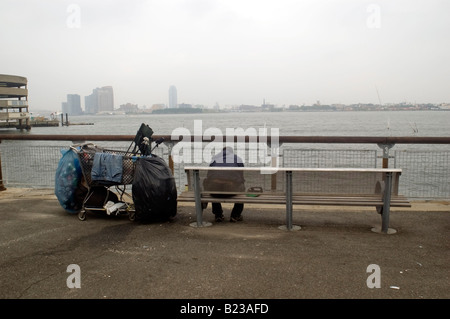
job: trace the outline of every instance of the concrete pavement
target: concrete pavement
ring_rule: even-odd
[[[115,217],[88,213],[86,221],[79,221],[76,215],[68,213],[61,208],[52,190],[20,189],[10,188],[0,193],[0,299],[56,298],[71,299],[137,298],[188,299],[242,299],[369,298],[446,299],[450,297],[450,257],[449,253],[450,209],[449,202],[413,202],[412,208],[396,208],[391,211],[391,224],[398,232],[392,235],[383,235],[369,231],[374,226],[380,226],[382,220],[374,208],[342,207],[294,207],[294,225],[301,225],[301,230],[289,232],[278,228],[285,220],[284,206],[245,205],[243,222],[215,224],[209,207],[205,212],[204,219],[213,223],[212,227],[196,228],[189,226],[195,219],[194,205],[180,202],[177,217],[173,222],[149,224],[132,223],[126,216]],[[75,274],[69,265],[78,265],[80,288],[68,288],[68,277]],[[369,288],[368,283],[380,283],[380,288]],[[227,218],[231,207],[224,205]],[[372,265],[379,266],[375,272]]]

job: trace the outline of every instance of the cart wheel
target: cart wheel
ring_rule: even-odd
[[[81,210],[78,214],[78,216],[79,220],[84,221],[86,218],[86,212],[85,210]]]

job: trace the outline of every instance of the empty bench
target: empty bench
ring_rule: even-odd
[[[195,202],[196,216],[196,222],[190,225],[197,227],[207,226],[211,224],[203,221],[203,210],[207,202],[234,203],[279,204],[286,204],[286,223],[284,227],[288,230],[299,229],[298,225],[294,226],[292,217],[293,205],[320,205],[343,206],[374,206],[382,218],[380,232],[385,233],[396,232],[389,228],[390,207],[412,207],[407,198],[398,194],[399,180],[401,169],[382,168],[378,169],[344,168],[301,168],[243,167],[185,167],[187,178],[187,189],[178,196],[178,201],[185,202]],[[213,170],[230,171],[242,171],[245,179],[245,192],[221,192],[205,189],[203,182],[208,172]],[[215,197],[214,195],[227,195],[231,197]]]

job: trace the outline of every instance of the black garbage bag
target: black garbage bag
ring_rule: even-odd
[[[135,170],[132,186],[132,195],[135,208],[135,220],[139,222],[145,222],[166,221],[172,219],[177,214],[177,192],[175,180],[170,169],[164,160],[156,155],[149,157],[142,157],[137,160]]]

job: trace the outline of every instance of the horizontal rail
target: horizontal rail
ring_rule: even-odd
[[[395,168],[299,168],[277,167],[272,167],[268,166],[262,167],[216,167],[191,166],[187,166],[183,169],[186,171],[191,171],[195,170],[202,171],[259,171],[262,173],[274,173],[279,171],[282,172],[290,171],[295,172],[348,172],[379,173],[386,173],[390,172],[395,173],[401,173],[403,169]]]
[[[450,144],[450,137],[409,137],[405,136],[393,137],[353,136],[280,136],[276,139],[280,144],[285,143],[334,143],[357,144]],[[0,140],[29,140],[52,141],[133,141],[136,135],[56,135],[34,134],[0,134]],[[198,141],[206,142],[221,141],[248,142],[271,142],[271,136],[266,136],[262,137],[256,136],[211,136],[189,136],[191,137],[172,135],[153,135],[153,140],[164,138],[165,142],[200,142]]]
[[[449,183],[450,152],[446,146],[450,145],[450,137],[385,137],[343,136],[301,136],[297,137],[279,136],[280,155],[269,158],[273,152],[255,155],[257,153],[250,154],[250,146],[243,157],[244,163],[248,160],[251,167],[258,163],[262,166],[271,167],[275,170],[279,167],[332,168],[359,167],[363,168],[382,167],[402,168],[403,191],[408,197],[430,199],[444,198],[448,199],[450,194]],[[136,137],[131,135],[67,135],[50,135],[4,132],[0,131],[0,191],[4,188],[3,183],[16,187],[22,185],[31,185],[35,187],[53,187],[54,171],[61,156],[61,142],[67,146],[82,143],[90,143],[101,144],[104,139],[109,143],[128,144],[119,147],[125,149]],[[179,191],[183,191],[186,181],[186,175],[183,169],[187,166],[201,166],[208,162],[204,154],[195,154],[196,147],[204,147],[211,138],[202,138],[203,143],[199,142],[196,136],[180,136],[178,141],[178,136],[162,135],[152,135],[155,140],[164,136],[166,147],[155,149],[156,154],[165,158],[170,168],[178,180]],[[177,142],[194,140],[190,147],[195,149],[187,160],[172,156],[179,153],[174,152]],[[349,144],[335,144],[344,141],[365,143],[367,144],[353,144],[361,147],[378,145],[382,150],[382,157],[379,150],[372,150],[366,155],[367,150],[339,150],[340,145],[351,145]],[[403,150],[389,151],[395,142],[408,142],[407,147],[420,147],[418,143],[423,143],[424,150],[414,148],[410,152]],[[21,141],[29,143],[47,141],[51,146],[28,146],[24,148]],[[308,144],[300,144],[301,142],[319,146],[318,142],[328,146],[328,150],[311,150]],[[225,137],[225,141],[230,142],[234,137]],[[219,142],[223,139],[220,135]],[[362,151],[364,156],[359,155]]]

